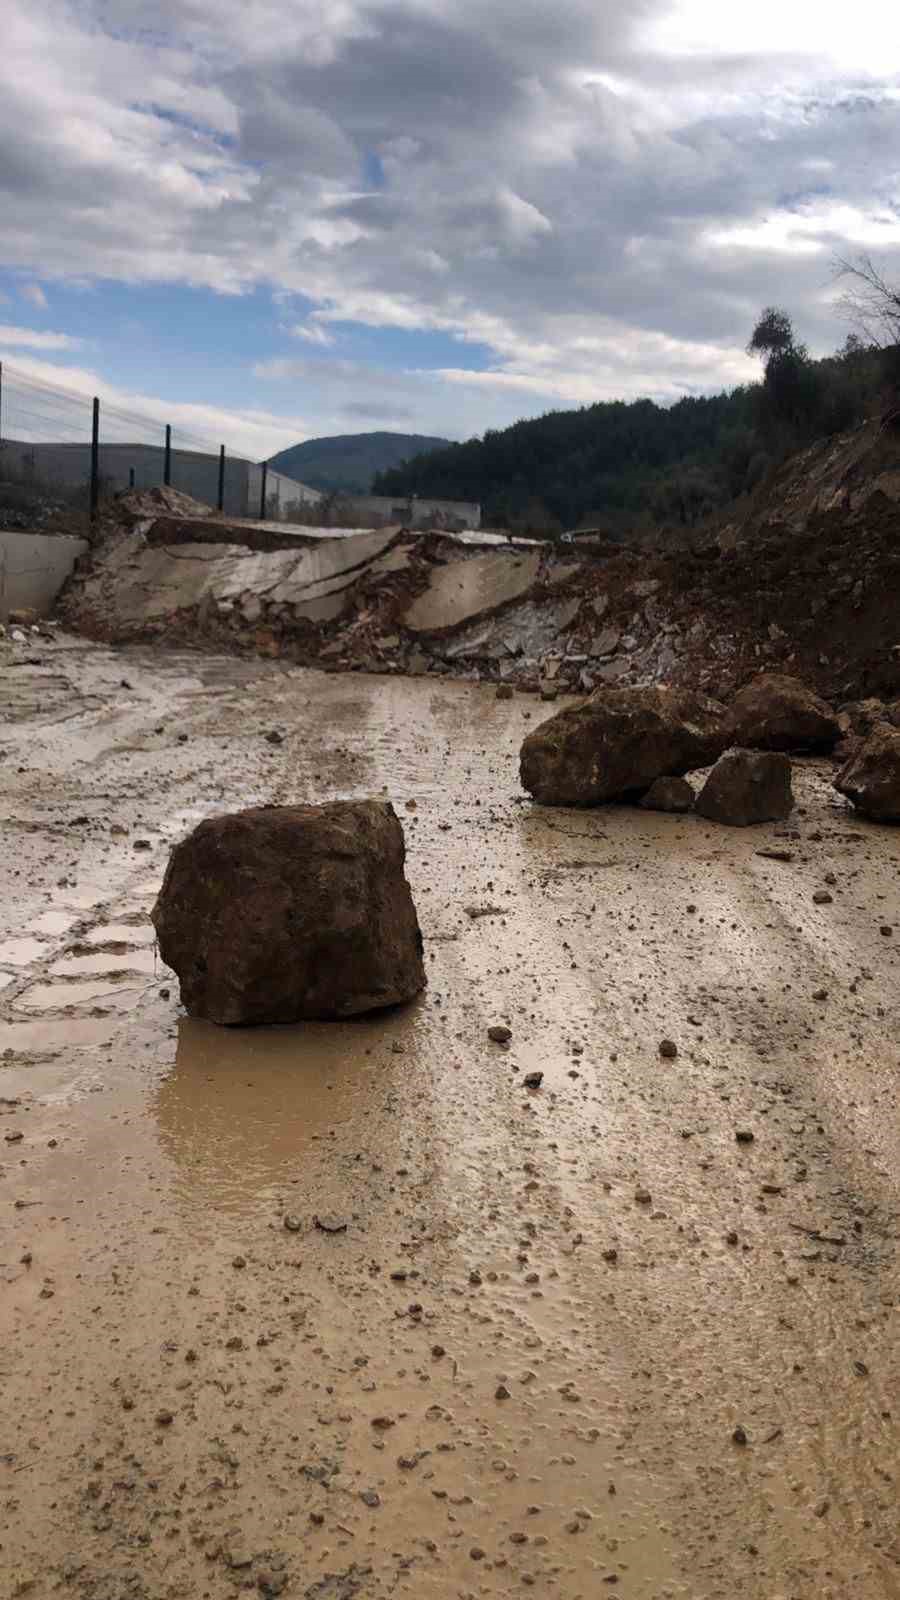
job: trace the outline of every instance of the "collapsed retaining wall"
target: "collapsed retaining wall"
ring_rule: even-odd
[[[83,633],[110,640],[156,639],[246,651],[347,670],[451,673],[537,686],[541,681],[587,691],[603,683],[686,682],[725,697],[762,666],[794,671],[832,700],[900,690],[900,547],[897,505],[876,493],[856,517],[838,509],[815,515],[799,530],[755,528],[753,542],[660,554],[614,547],[517,543],[486,534],[415,533],[396,527],[337,535],[330,529],[291,530],[166,514],[128,521],[126,502],[84,571],[75,574],[61,599],[60,614]]]
[[[88,550],[87,541],[61,535],[0,529],[0,622],[7,622],[11,610],[32,609],[40,615],[48,615],[61,588],[74,569],[77,559]]]

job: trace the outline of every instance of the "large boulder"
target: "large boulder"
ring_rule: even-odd
[[[726,713],[718,703],[696,693],[665,687],[601,688],[586,700],[557,714],[530,733],[521,747],[520,768],[523,786],[543,805],[591,806],[618,799],[639,798],[660,776],[679,775],[712,762],[729,742]]]
[[[303,1019],[346,1017],[410,1000],[425,984],[420,930],[404,870],[405,844],[402,829],[390,803],[371,800],[250,809],[205,820],[174,849],[152,915],[163,960],[177,972],[187,1013],[223,1024],[287,1023]]]
[[[839,722],[831,707],[798,679],[787,674],[762,673],[745,685],[735,696],[731,704],[732,737],[734,744],[743,748],[785,751],[795,750],[828,751],[834,746],[841,733]]]
[[[900,822],[900,729],[886,723],[879,723],[838,772],[834,780],[834,788],[849,798],[860,813],[874,820],[895,823]]]
[[[695,808],[698,814],[712,821],[733,826],[744,826],[784,819],[789,815],[794,803],[791,782],[791,763],[783,753],[730,748],[716,763],[696,799]]]

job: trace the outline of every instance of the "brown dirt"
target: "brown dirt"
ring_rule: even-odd
[[[0,956],[6,976],[0,1085],[2,1560],[4,1593],[92,1600],[218,1600],[246,1589],[323,1600],[514,1600],[525,1593],[588,1600],[609,1592],[634,1600],[886,1600],[900,1595],[896,1484],[898,1236],[900,833],[860,821],[829,788],[830,767],[812,760],[797,766],[798,811],[788,824],[739,832],[623,807],[582,813],[537,810],[518,791],[514,767],[534,702],[498,702],[487,686],[289,671],[282,664],[63,643],[46,651],[52,697],[6,671],[1,773],[6,878]],[[412,1007],[368,1021],[242,1032],[184,1020],[170,973],[147,971],[149,916],[171,843],[202,816],[237,805],[387,793],[405,822],[409,875],[423,924],[430,988]],[[78,967],[84,949],[110,956],[107,972]],[[512,1029],[508,1046],[487,1038],[497,1023]]]

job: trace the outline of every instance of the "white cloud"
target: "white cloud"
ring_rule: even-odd
[[[188,284],[231,296],[268,285],[294,338],[326,352],[332,323],[359,321],[387,330],[439,332],[488,349],[487,373],[464,379],[462,362],[414,385],[403,403],[421,407],[420,426],[444,432],[464,387],[467,411],[451,432],[472,432],[523,405],[643,393],[662,396],[739,381],[748,371],[742,350],[761,305],[784,301],[812,350],[832,348],[842,337],[827,272],[829,255],[874,249],[890,276],[900,276],[900,20],[864,0],[853,10],[764,0],[743,11],[714,0],[559,0],[547,8],[503,0],[309,0],[289,8],[277,0],[45,0],[5,0],[0,82],[4,263],[21,277]],[[351,402],[317,366],[305,379],[322,386],[314,423],[321,430],[346,404],[401,405],[378,396],[379,372],[355,375],[362,398]]]
[[[21,297],[38,309],[46,309],[48,304],[46,296],[41,286],[36,283],[30,283],[22,286],[19,292]]]
[[[0,350],[21,347],[47,351],[59,351],[74,350],[81,347],[82,341],[66,334],[47,331],[37,331],[32,329],[0,324]]]
[[[78,367],[62,368],[38,358],[17,355],[14,368],[4,368],[4,430],[23,438],[54,436],[72,437],[82,416],[84,436],[89,435],[92,397],[99,396],[101,440],[162,442],[166,422],[173,427],[173,442],[177,445],[180,437],[193,447],[217,450],[222,442],[231,452],[260,460],[316,432],[307,417],[299,413],[274,413],[258,407],[235,410],[208,405],[176,402],[162,396],[133,391],[108,383],[98,372]],[[14,426],[17,412],[32,414],[37,407],[47,418],[43,432]],[[47,388],[38,403],[35,398],[34,384]],[[68,432],[62,432],[58,419],[65,419]]]

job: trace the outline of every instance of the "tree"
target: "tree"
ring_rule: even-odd
[[[788,314],[780,308],[770,306],[765,308],[761,314],[747,347],[747,353],[762,356],[766,370],[771,362],[802,349],[796,345],[792,323]]]
[[[835,277],[848,285],[840,304],[842,312],[862,337],[861,343],[882,348],[900,344],[900,288],[890,285],[868,255],[862,255],[852,262],[839,257],[835,261]]]
[[[843,313],[859,332],[866,343],[881,350],[882,381],[886,387],[885,410],[895,413],[900,397],[900,287],[889,284],[870,256],[861,254],[854,262],[836,257],[835,268],[836,277],[845,281],[848,286],[840,304]]]

